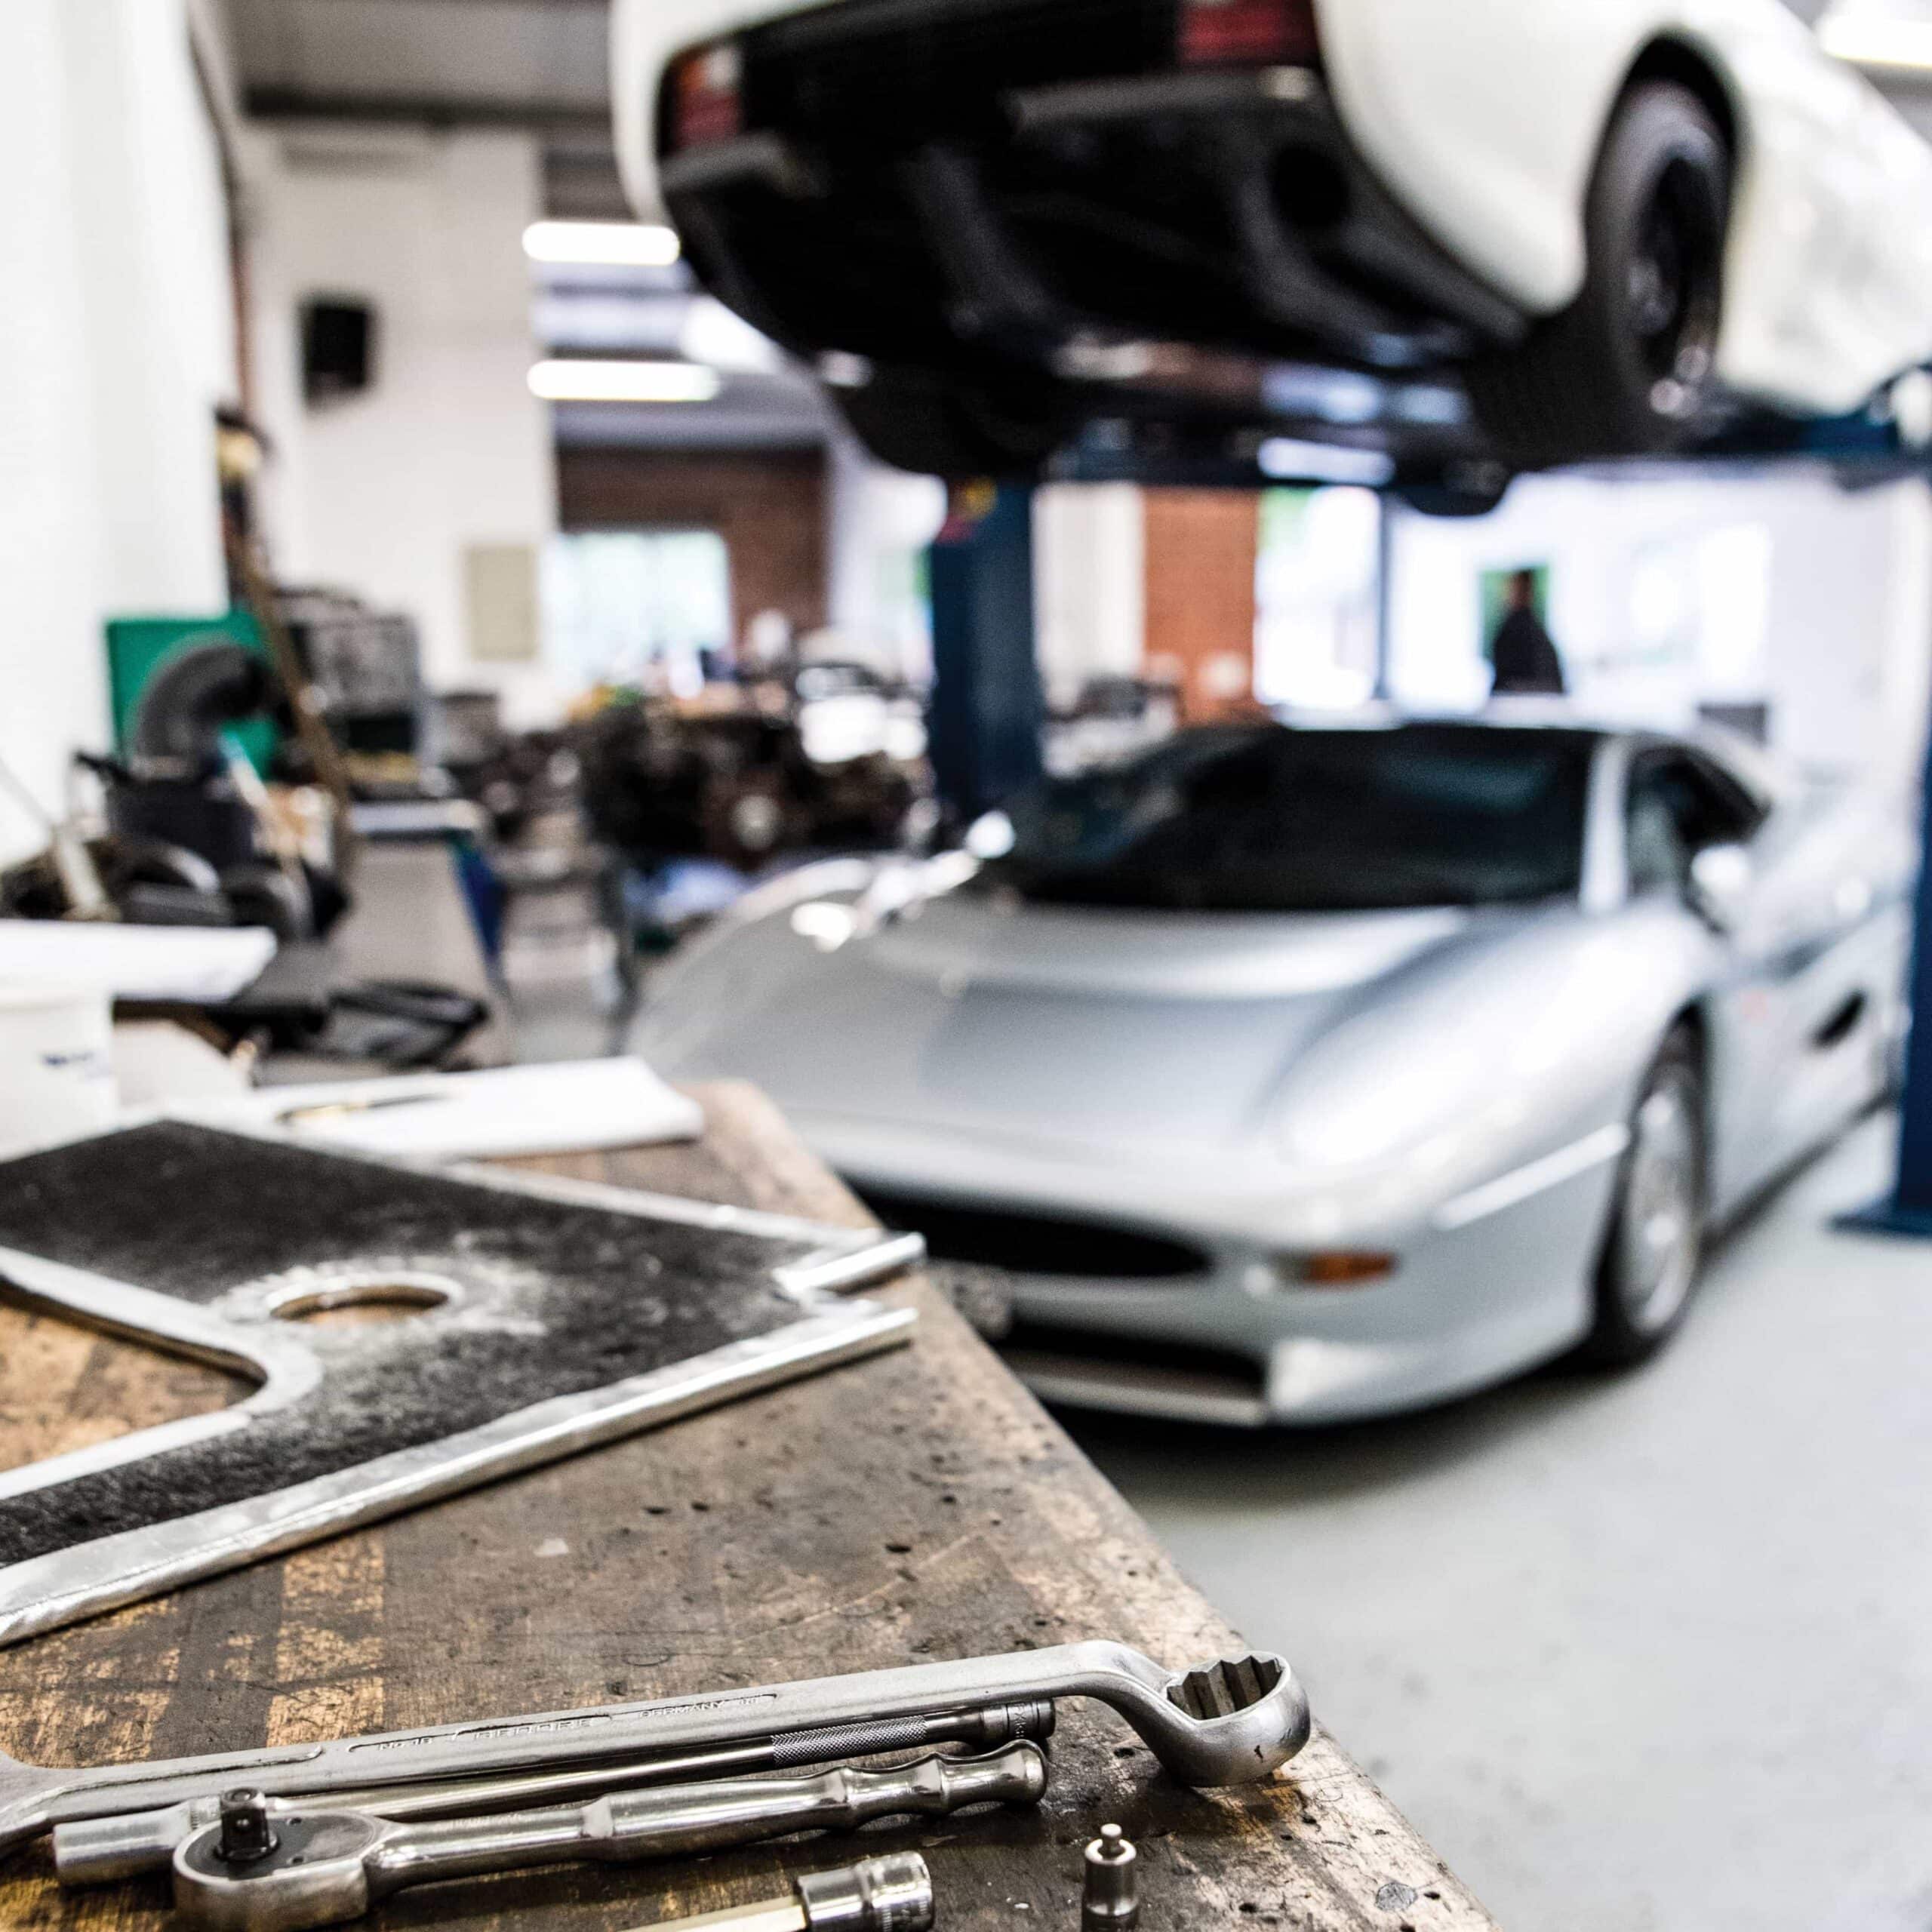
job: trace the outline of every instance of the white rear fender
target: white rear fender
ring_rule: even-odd
[[[1556,313],[1581,292],[1587,263],[1583,214],[1591,175],[1617,97],[1645,49],[1666,38],[1703,57],[1729,98],[1738,146],[1720,375],[1734,389],[1812,414],[1855,409],[1890,377],[1932,355],[1932,234],[1921,218],[1932,189],[1932,152],[1868,84],[1823,54],[1805,27],[1777,0],[1589,0],[1589,5],[1534,5],[1515,0],[1315,0],[1331,85],[1355,142],[1389,188],[1440,244],[1532,313]]]
[[[1823,55],[1801,29],[1794,40],[1764,35],[1734,50],[1738,87],[1750,103],[1750,125],[1734,207],[1721,374],[1735,388],[1829,414],[1854,411],[1893,376],[1932,355],[1932,236],[1923,215],[1932,194],[1932,150],[1863,80]]]
[[[1503,294],[1535,313],[1554,313],[1581,289],[1586,267],[1581,206],[1609,112],[1638,52],[1671,17],[1658,0],[1604,0],[1529,5],[1512,0],[1316,0],[1321,46],[1331,84],[1349,131],[1387,186],[1441,243]]]

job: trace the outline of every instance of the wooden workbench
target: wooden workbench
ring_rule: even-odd
[[[747,1684],[1112,1635],[1178,1666],[1238,1646],[1235,1635],[1177,1571],[1123,1500],[928,1284],[915,1278],[881,1292],[921,1310],[912,1345],[0,1654],[0,1748],[38,1761],[91,1761],[245,1746]],[[1014,1927],[1075,1932],[1081,1843],[1111,1819],[1140,1843],[1148,1932],[1205,1932],[1252,1924],[1306,1932],[1469,1932],[1494,1923],[1324,1734],[1269,1786],[1211,1795],[1174,1786],[1109,1713],[1064,1705],[1051,1793],[1041,1809],[868,1832],[866,1849],[930,1847],[945,1932]],[[854,1841],[830,1838],[666,1868],[571,1868],[403,1893],[367,1924],[607,1932],[771,1894],[777,1873],[850,1862]],[[0,1468],[227,1399],[232,1391],[208,1371],[0,1307]],[[863,1212],[750,1089],[705,1089],[710,1131],[700,1145],[531,1163],[557,1171],[851,1223]],[[0,1867],[0,1927],[147,1927],[165,1922],[165,1883],[62,1894],[42,1846]]]

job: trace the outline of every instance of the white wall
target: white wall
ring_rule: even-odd
[[[946,493],[939,479],[900,472],[878,462],[842,426],[835,428],[827,444],[827,608],[829,624],[844,648],[879,661],[902,677],[922,681],[931,673],[930,614],[921,582],[921,558],[945,518]]]
[[[1131,485],[1055,485],[1040,490],[1035,498],[1035,605],[1038,661],[1051,701],[1064,703],[1075,697],[1090,678],[1101,675],[1139,676],[1143,668],[1146,623],[1146,518],[1143,492]]]
[[[1483,571],[1548,563],[1552,571],[1549,620],[1580,706],[1595,713],[1671,724],[1687,720],[1700,700],[1763,700],[1770,705],[1773,743],[1794,759],[1821,768],[1877,768],[1900,777],[1915,774],[1926,729],[1927,666],[1932,661],[1932,498],[1917,481],[1849,496],[1823,474],[1797,467],[1734,478],[1699,475],[1624,481],[1581,477],[1526,478],[1492,516],[1466,521],[1401,515],[1395,528],[1390,618],[1392,688],[1396,698],[1414,707],[1473,708],[1486,697],[1489,673],[1482,657],[1480,576]],[[1700,663],[1633,652],[1647,625],[1669,629],[1673,615],[1654,605],[1681,592],[1696,606],[1677,615],[1709,639]],[[1754,549],[1767,561],[1761,575],[1752,563]]]
[[[275,568],[282,580],[337,586],[417,620],[432,686],[501,688],[514,722],[540,722],[556,699],[543,668],[473,661],[465,604],[464,553],[471,545],[540,545],[555,529],[555,471],[547,408],[528,393],[527,374],[535,357],[529,272],[520,246],[522,229],[540,212],[540,156],[535,137],[518,134],[293,129],[258,134],[250,144],[251,250],[261,412],[278,448],[265,494]],[[366,394],[310,411],[300,397],[299,305],[317,294],[363,297],[378,312],[375,384]]]
[[[1138,676],[1143,668],[1145,627],[1145,521],[1143,494],[1136,486],[1054,485],[1039,489],[1033,500],[1036,649],[1043,679],[1054,702],[1069,700],[1094,675]],[[945,518],[946,492],[937,479],[903,473],[873,460],[849,434],[838,431],[829,443],[828,601],[830,626],[848,648],[882,657],[915,681],[931,675],[929,613],[917,585],[919,561]]]
[[[219,162],[193,73],[183,0],[6,0],[0,8],[0,756],[48,809],[58,807],[72,751],[109,743],[103,622],[113,615],[213,616],[226,606],[211,412],[235,388]],[[44,842],[35,817],[0,794],[0,860],[14,858]]]
[[[212,409],[235,393],[235,358],[225,211],[217,149],[192,67],[184,8],[176,0],[83,0],[66,8],[70,97],[81,112],[71,131],[75,221],[84,281],[85,346],[99,451],[97,511],[107,527],[106,596],[110,609],[132,614],[220,611],[226,604],[214,456]]]

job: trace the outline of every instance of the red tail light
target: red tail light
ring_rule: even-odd
[[[721,42],[681,57],[672,72],[672,146],[680,149],[735,137],[743,129],[740,93],[741,60],[736,45]]]
[[[1181,0],[1177,57],[1183,66],[1257,65],[1313,61],[1319,53],[1312,0]]]

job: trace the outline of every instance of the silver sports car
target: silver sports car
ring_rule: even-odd
[[[1683,1319],[1708,1230],[1884,1091],[1900,1029],[1912,841],[1894,803],[1796,783],[1741,745],[1543,724],[1406,721],[1359,728],[1219,728],[1185,734],[1123,766],[1048,785],[973,834],[971,853],[814,866],[761,890],[666,971],[647,1020],[641,1051],[670,1075],[753,1078],[888,1221],[922,1229],[1038,1390],[1065,1401],[1247,1424],[1396,1412],[1469,1392],[1580,1346],[1607,1364],[1647,1356]]]

